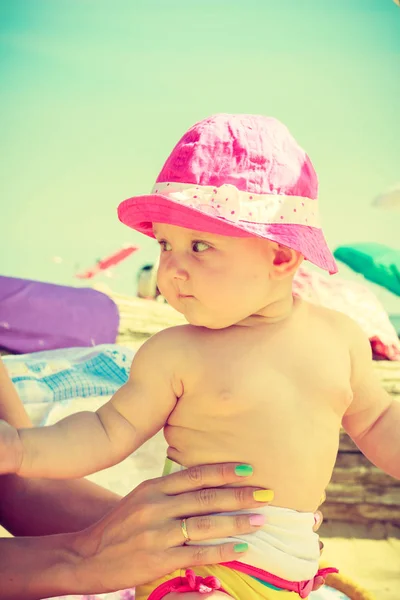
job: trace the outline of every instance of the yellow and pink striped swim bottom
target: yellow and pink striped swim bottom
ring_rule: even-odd
[[[212,565],[203,567],[195,567],[195,575],[204,579],[206,587],[209,578],[216,578],[222,582],[221,588],[227,595],[236,600],[295,600],[300,597],[294,592],[283,590],[276,587],[270,584],[264,583],[249,575],[232,570],[230,567],[219,565]],[[185,569],[173,571],[174,572],[151,583],[136,588],[136,600],[157,600],[161,599],[173,589],[171,581],[181,578],[182,582],[186,579],[185,574]]]

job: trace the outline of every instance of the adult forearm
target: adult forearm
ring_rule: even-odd
[[[73,534],[66,534],[62,535],[50,536],[38,538],[31,537],[21,538],[0,538],[0,600],[34,600],[73,593],[80,593],[79,587],[75,577],[75,564],[77,559],[73,550]]]
[[[33,536],[79,531],[99,520],[119,502],[119,496],[95,484],[84,479],[67,481],[34,479],[25,479],[12,475],[0,476],[0,524],[14,535]]]
[[[363,436],[355,441],[361,450],[374,464],[393,477],[400,479],[400,401],[393,399],[387,410],[383,413]]]
[[[0,418],[5,420],[14,427],[31,427],[31,422],[13,384],[1,359],[0,360]]]

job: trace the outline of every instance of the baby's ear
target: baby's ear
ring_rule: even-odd
[[[277,279],[282,279],[288,276],[292,276],[296,271],[302,262],[304,257],[297,251],[280,244],[274,242],[272,246],[273,259],[272,262],[272,275]]]

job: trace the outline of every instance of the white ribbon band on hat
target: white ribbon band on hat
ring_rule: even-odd
[[[263,224],[285,224],[302,225],[321,228],[317,200],[304,197],[275,194],[257,194],[241,191],[231,184],[225,184],[220,187],[171,182],[159,182],[153,188],[152,193],[164,196],[182,205],[199,210],[204,213],[213,216],[221,217],[233,223],[244,222]]]

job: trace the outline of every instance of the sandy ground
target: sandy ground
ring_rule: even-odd
[[[350,577],[356,582],[375,594],[376,600],[400,600],[400,529],[388,526],[377,525],[367,526],[337,522],[333,521],[322,526],[320,532],[321,537],[325,545],[323,556],[323,560],[337,567],[343,575]]]

